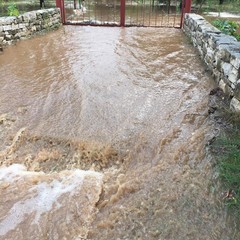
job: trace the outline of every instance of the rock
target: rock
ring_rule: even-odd
[[[240,102],[240,79],[236,85],[234,92],[235,99],[236,97]]]
[[[230,109],[235,112],[240,112],[240,101],[238,100],[234,97],[233,97],[230,103]]]
[[[215,95],[219,97],[223,96],[224,94],[223,90],[219,87],[212,89],[209,94],[210,95]]]

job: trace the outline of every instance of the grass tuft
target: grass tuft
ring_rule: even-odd
[[[235,132],[228,132],[223,136],[219,136],[213,145],[217,159],[218,163],[219,171],[219,175],[222,185],[224,192],[223,200],[225,204],[229,207],[229,209],[236,218],[237,222],[240,227],[240,138],[239,129]]]

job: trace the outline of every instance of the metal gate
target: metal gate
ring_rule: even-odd
[[[81,25],[106,26],[130,26],[165,27],[174,27],[179,28],[182,26],[183,16],[185,12],[190,12],[191,6],[191,0],[167,0],[56,0],[56,4],[61,10],[62,20],[64,24]]]

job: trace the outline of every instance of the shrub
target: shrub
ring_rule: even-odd
[[[236,22],[227,20],[217,19],[213,21],[212,24],[224,33],[228,35],[230,35],[236,37],[237,40],[240,40],[240,34],[238,33],[237,32],[238,28],[240,28],[240,25]]]
[[[8,14],[10,16],[19,16],[19,11],[15,3],[13,1],[12,4],[11,2],[7,8]]]

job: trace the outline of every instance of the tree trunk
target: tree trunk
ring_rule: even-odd
[[[46,7],[45,6],[44,0],[40,0],[40,8]]]

